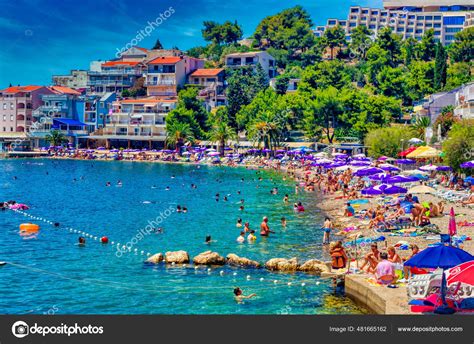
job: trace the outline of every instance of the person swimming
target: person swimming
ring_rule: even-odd
[[[253,242],[256,241],[257,237],[255,235],[255,230],[250,230],[250,232],[247,238],[247,239],[249,242]]]
[[[245,232],[243,231],[241,231],[239,236],[238,237],[236,241],[239,243],[243,243],[245,240]]]
[[[177,205],[177,209],[175,210],[179,213],[182,212],[182,209],[180,205]]]
[[[288,203],[289,201],[289,195],[287,194],[285,194],[284,199],[283,198],[284,203]]]
[[[106,181],[106,187],[110,187],[111,185],[112,184],[108,181],[107,183]]]
[[[286,218],[284,217],[281,218],[281,223],[282,227],[286,228],[287,222]]]
[[[244,206],[243,205],[239,207],[240,212],[241,211],[244,211]]]
[[[240,218],[238,218],[236,225],[236,227],[240,228],[241,226],[242,228],[242,219]]]
[[[122,184],[121,180],[118,180],[117,185],[119,187],[123,186],[122,185]]]
[[[168,186],[164,189],[167,191],[171,190],[170,189],[170,187]]]
[[[233,293],[234,291],[234,296],[235,300],[239,303],[241,303],[243,300],[252,298],[258,295],[254,293],[253,293],[249,295],[244,295],[242,290],[238,287],[235,287]]]
[[[183,207],[182,210],[183,213],[187,213],[188,209],[187,211],[187,207]]]
[[[81,236],[81,237],[78,238],[78,246],[85,246],[86,242],[85,238]]]
[[[211,235],[207,235],[205,239],[205,243],[208,244],[210,244],[212,241]]]

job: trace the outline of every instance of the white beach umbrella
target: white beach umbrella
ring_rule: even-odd
[[[435,165],[429,164],[430,165],[426,165],[418,168],[420,169],[418,170],[425,171],[433,171],[437,169],[437,166]]]
[[[328,153],[324,152],[320,152],[313,155],[316,157],[327,157],[328,155]]]

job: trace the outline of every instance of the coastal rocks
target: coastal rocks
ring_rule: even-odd
[[[310,272],[318,274],[330,272],[331,270],[329,263],[326,263],[322,261],[316,259],[312,259],[307,261],[298,267],[298,270],[301,271],[306,272]]]
[[[216,252],[209,251],[205,251],[194,257],[193,262],[194,264],[199,265],[224,265],[225,263],[225,259]]]
[[[168,263],[182,264],[189,263],[190,260],[189,255],[186,251],[181,250],[179,251],[169,251],[165,253],[165,262]]]
[[[256,261],[243,257],[239,257],[238,255],[232,253],[227,255],[226,260],[227,264],[235,266],[246,267],[252,267],[259,268],[261,264]]]
[[[163,261],[164,258],[162,253],[158,253],[149,257],[146,261],[146,262],[150,263],[157,264]]]
[[[289,259],[279,258],[275,258],[271,259],[265,263],[265,267],[269,270],[278,271],[296,271],[298,267],[298,262],[296,257]]]

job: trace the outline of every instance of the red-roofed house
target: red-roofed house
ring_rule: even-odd
[[[147,70],[145,76],[146,80],[147,92],[148,96],[176,96],[178,87],[184,86],[187,80],[187,76],[196,70],[204,66],[204,60],[194,58],[187,56],[162,56],[147,62]]]
[[[41,95],[54,94],[54,91],[48,88],[49,87],[29,85],[30,86],[13,86],[0,91],[0,134],[4,132],[3,136],[8,136],[7,133],[20,132],[24,133],[28,132],[33,120],[32,112],[42,105]]]
[[[199,97],[204,103],[208,110],[209,110],[218,106],[226,105],[225,86],[224,82],[225,76],[225,71],[221,67],[216,69],[198,69],[191,73],[189,77],[189,84],[197,85],[202,88],[199,93]]]

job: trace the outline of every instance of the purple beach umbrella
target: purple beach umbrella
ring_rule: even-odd
[[[379,185],[367,188],[362,190],[361,193],[365,195],[372,195],[389,194],[393,194],[406,193],[407,189],[393,185],[385,184],[381,184]]]
[[[415,160],[409,159],[398,159],[397,161],[396,159],[396,164],[407,164],[405,165],[411,164],[415,164],[416,162]]]
[[[368,176],[369,179],[372,180],[384,181],[391,177],[392,176],[388,173],[383,172],[379,173],[371,175]]]
[[[372,167],[367,167],[369,168],[364,168],[359,170],[354,173],[355,176],[367,176],[383,172],[383,170],[378,168]]]
[[[465,162],[460,165],[461,168],[474,168],[474,160],[466,162]]]

